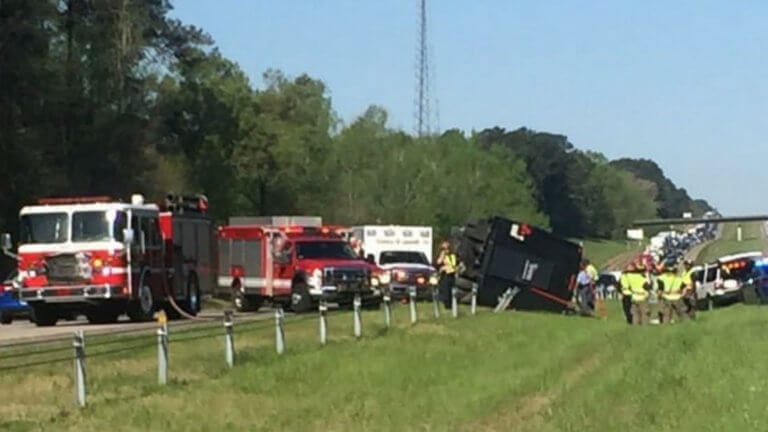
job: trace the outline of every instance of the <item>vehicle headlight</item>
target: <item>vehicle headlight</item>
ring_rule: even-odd
[[[391,281],[391,274],[388,272],[384,272],[378,276],[378,279],[380,283],[385,285],[390,283]]]
[[[430,276],[429,280],[429,284],[432,285],[438,285],[439,281],[438,275],[434,274]]]
[[[308,279],[308,284],[316,288],[320,288],[322,285],[322,270],[320,269],[315,269],[311,274],[309,278]]]
[[[378,277],[375,276],[371,278],[371,285],[374,287],[378,287],[380,282]]]

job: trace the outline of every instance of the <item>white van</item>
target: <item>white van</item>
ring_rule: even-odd
[[[741,285],[749,278],[755,259],[761,257],[763,253],[755,251],[720,257],[717,261],[692,268],[692,275],[696,285],[696,296],[699,309],[712,309],[717,305],[734,302],[741,300]]]

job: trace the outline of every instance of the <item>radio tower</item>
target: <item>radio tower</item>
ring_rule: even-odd
[[[416,76],[417,80],[416,99],[415,103],[416,107],[415,117],[416,121],[416,133],[418,137],[424,137],[429,135],[434,132],[432,122],[433,122],[431,110],[430,83],[431,79],[430,74],[430,59],[428,53],[426,0],[420,0],[420,13],[417,55],[417,67]]]

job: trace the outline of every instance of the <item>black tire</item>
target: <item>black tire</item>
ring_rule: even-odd
[[[139,299],[131,300],[127,308],[127,314],[131,321],[138,322],[144,322],[154,320],[154,314],[158,308],[148,280],[150,274],[148,270],[144,270],[141,275],[138,287],[139,293]]]
[[[196,274],[191,273],[187,282],[186,295],[183,308],[188,314],[195,316],[200,312],[201,308],[200,293],[199,280]]]
[[[292,288],[291,300],[290,301],[291,309],[296,313],[304,313],[313,310],[314,303],[309,293],[308,286],[304,283],[295,283]]]
[[[755,285],[751,284],[745,284],[741,290],[741,297],[744,304],[753,305],[760,304],[760,298],[756,290]]]
[[[49,306],[45,304],[40,305],[32,306],[30,308],[32,316],[36,326],[41,327],[48,327],[55,326],[57,322],[59,317],[55,310],[52,310]]]
[[[4,312],[0,312],[0,324],[7,325],[11,324],[13,321],[13,314],[7,311],[2,311]]]
[[[233,308],[238,312],[253,312],[258,311],[265,301],[261,296],[247,295],[240,290],[241,285],[239,281],[236,281],[231,288],[231,299]]]
[[[88,311],[85,315],[87,319],[90,324],[111,324],[117,322],[120,314],[120,312],[111,308],[107,308],[105,309],[96,309]]]

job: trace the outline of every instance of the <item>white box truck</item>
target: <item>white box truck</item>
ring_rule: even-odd
[[[367,225],[352,227],[352,234],[357,240],[362,242],[362,248],[366,257],[371,257],[378,266],[391,273],[391,295],[395,298],[402,298],[407,297],[409,288],[415,288],[419,299],[431,298],[431,289],[435,287],[438,281],[436,271],[432,265],[433,243],[433,231],[431,226]]]

